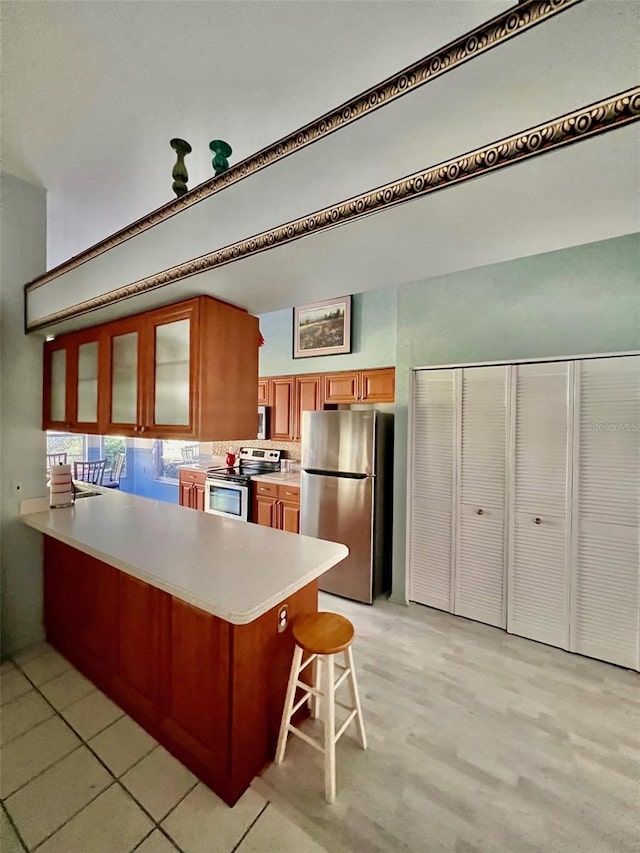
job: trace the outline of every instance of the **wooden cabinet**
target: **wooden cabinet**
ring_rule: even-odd
[[[394,402],[395,398],[395,368],[370,369],[357,371],[344,371],[336,373],[324,374],[324,402],[329,404],[365,402],[373,403]]]
[[[270,405],[269,390],[269,378],[258,378],[258,397],[257,404],[266,406]]]
[[[260,380],[262,382],[268,382],[268,389],[266,396],[271,407],[271,421],[269,435],[271,440],[299,441],[301,437],[302,412],[306,410],[322,410],[323,402],[322,390],[323,386],[321,374],[310,375],[284,376]]]
[[[99,393],[99,371],[104,359],[104,345],[101,334],[96,330],[91,329],[45,343],[43,418],[44,428],[62,431],[76,431],[96,434],[104,418],[104,410],[98,407],[102,402]]]
[[[296,486],[255,481],[253,485],[253,519],[255,523],[293,533],[299,533],[300,507],[300,488]]]
[[[76,333],[70,333],[45,344],[43,428],[79,432],[207,441],[255,437],[257,430],[256,385],[257,381],[258,345],[257,319],[243,310],[209,297],[203,296]]]
[[[204,511],[205,507],[205,472],[186,468],[179,469],[179,505]]]
[[[47,638],[66,658],[229,805],[234,804],[256,776],[274,759],[294,643],[291,629],[279,631],[279,610],[286,604],[290,624],[303,615],[317,611],[317,584],[314,580],[247,625],[233,625],[46,535],[44,549],[44,607]]]
[[[270,436],[271,440],[293,440],[295,435],[295,377],[289,376],[269,379],[270,385],[271,413]]]

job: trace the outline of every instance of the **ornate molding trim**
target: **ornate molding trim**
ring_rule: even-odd
[[[55,313],[27,325],[27,331],[34,331],[194,275],[343,224],[486,174],[637,121],[640,117],[640,87],[636,87],[553,119],[545,123],[494,142],[341,202],[186,262]]]
[[[172,201],[52,269],[25,285],[25,293],[35,289],[99,255],[277,161],[348,125],[390,102],[406,94],[576,4],[583,0],[525,0],[516,7],[508,10],[437,50],[389,78],[235,165],[221,175],[207,180],[179,198]]]

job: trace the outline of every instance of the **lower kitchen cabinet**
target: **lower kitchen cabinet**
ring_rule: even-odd
[[[276,529],[299,534],[300,510],[300,487],[283,484],[280,485],[256,481],[253,485],[253,519],[256,523]]]
[[[205,507],[205,472],[191,469],[180,469],[179,474],[179,505],[204,511]]]
[[[274,756],[294,644],[292,631],[278,631],[280,608],[286,603],[290,621],[317,610],[317,583],[313,581],[249,624],[236,625],[202,610],[47,535],[44,539],[44,609],[47,640],[87,677],[231,807]]]

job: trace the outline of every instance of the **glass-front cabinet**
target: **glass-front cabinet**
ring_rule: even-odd
[[[258,321],[244,310],[207,296],[202,296],[63,336],[45,343],[43,429],[83,433],[171,439],[217,440],[241,436],[252,437],[257,434],[257,375]]]
[[[100,343],[100,335],[93,330],[75,336],[72,340],[62,339],[45,342],[45,351],[43,428],[62,431],[73,429],[90,433],[97,432],[100,424],[99,395]]]

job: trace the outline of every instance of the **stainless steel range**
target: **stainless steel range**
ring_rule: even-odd
[[[252,475],[279,472],[281,451],[261,448],[240,448],[235,465],[208,469],[205,484],[205,512],[247,521],[251,521],[250,479]]]

